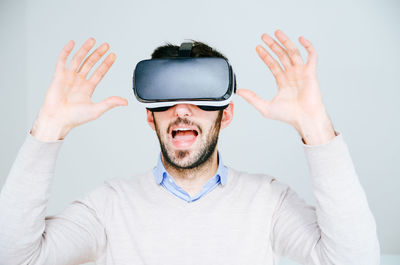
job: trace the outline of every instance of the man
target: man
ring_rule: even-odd
[[[147,111],[147,122],[156,131],[161,147],[160,159],[155,169],[130,179],[113,179],[71,204],[59,215],[45,217],[45,210],[57,155],[63,140],[71,129],[99,117],[112,107],[128,105],[126,100],[115,95],[97,103],[91,103],[92,92],[115,60],[115,54],[109,54],[91,76],[87,77],[88,72],[108,50],[108,44],[103,44],[84,60],[94,45],[94,39],[90,38],[73,57],[70,64],[65,66],[74,44],[71,40],[63,49],[58,59],[54,76],[42,107],[30,133],[20,151],[2,190],[0,200],[0,264],[77,264],[95,260],[97,264],[277,264],[277,256],[285,256],[304,264],[379,264],[379,245],[376,234],[376,226],[341,133],[335,131],[323,105],[316,75],[316,53],[311,42],[302,37],[298,39],[308,52],[308,61],[304,63],[297,48],[283,32],[279,30],[274,34],[283,46],[265,33],[261,38],[278,57],[283,67],[261,46],[257,46],[257,53],[270,69],[278,84],[278,94],[270,101],[261,99],[253,91],[241,89],[236,92],[257,108],[264,117],[289,123],[299,132],[310,169],[313,187],[317,202],[316,207],[309,206],[289,187],[270,176],[240,172],[224,166],[216,148],[219,130],[228,126],[233,117],[233,102],[222,110],[210,111],[193,104],[177,104],[158,112]],[[193,56],[224,57],[209,47],[198,43],[194,46]],[[166,51],[164,47],[153,52],[153,58]],[[205,48],[204,53],[195,51],[195,47]]]

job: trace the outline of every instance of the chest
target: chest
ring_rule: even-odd
[[[116,208],[111,216],[106,228],[108,241],[107,246],[108,264],[125,264],[128,259],[130,264],[260,264],[275,264],[270,241],[271,217],[272,211],[266,207],[259,207],[243,204],[241,205],[226,205],[199,210],[193,209],[178,209],[154,207],[147,205],[140,207],[130,207]]]

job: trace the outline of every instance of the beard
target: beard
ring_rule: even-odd
[[[218,141],[218,137],[220,129],[223,111],[219,111],[218,115],[212,126],[206,136],[206,140],[201,143],[199,148],[194,151],[193,158],[185,163],[180,162],[191,154],[188,150],[178,150],[174,153],[171,149],[170,151],[167,146],[162,139],[160,131],[158,127],[153,112],[153,118],[158,139],[160,144],[160,148],[165,161],[169,165],[177,170],[182,170],[193,169],[198,167],[204,164],[209,160],[215,149]],[[171,123],[169,127],[173,124],[183,124],[192,125],[193,123],[187,119],[178,117],[175,121]],[[203,130],[198,126],[200,133]]]

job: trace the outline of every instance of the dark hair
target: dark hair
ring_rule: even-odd
[[[205,43],[193,40],[189,40],[193,43],[193,45],[190,57],[218,57],[223,58],[228,61],[228,59],[221,53],[215,49],[206,44]],[[174,45],[170,43],[166,43],[165,45],[157,47],[153,52],[152,55],[152,59],[159,58],[174,58],[178,57],[179,46],[178,45]]]

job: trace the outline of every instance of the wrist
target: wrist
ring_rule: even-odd
[[[302,138],[303,143],[307,145],[319,145],[324,144],[328,142],[333,139],[336,135],[333,125],[327,114],[326,113],[319,117],[303,119],[302,121],[295,126],[296,129]]]
[[[34,123],[30,132],[31,135],[40,141],[45,142],[51,142],[61,140],[63,140],[69,132],[71,130],[64,126],[56,123],[56,122],[50,119],[41,118],[37,118]]]

